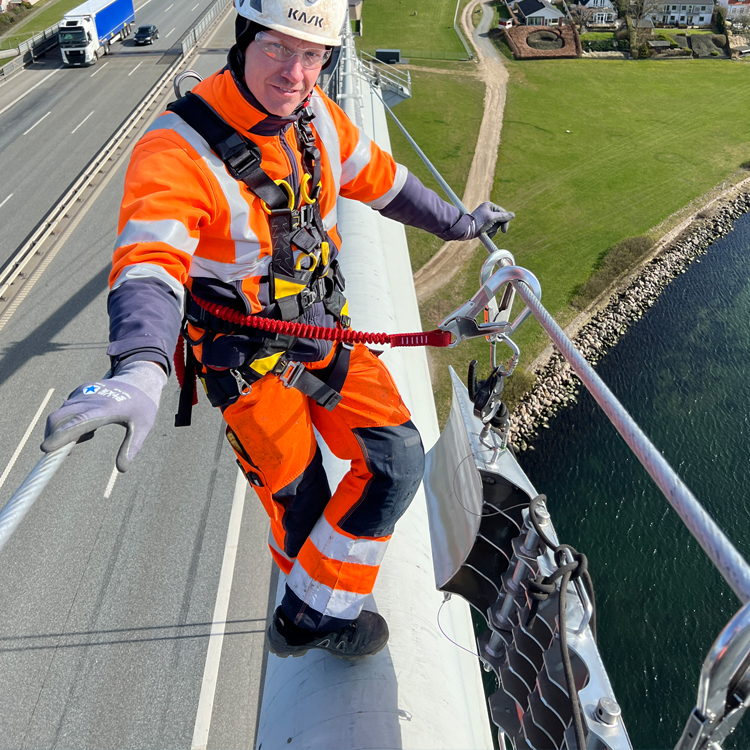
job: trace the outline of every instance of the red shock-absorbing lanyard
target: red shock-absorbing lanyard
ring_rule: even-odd
[[[392,347],[417,347],[421,346],[446,347],[451,343],[452,335],[448,332],[437,329],[427,332],[404,333],[394,334],[365,332],[346,329],[315,326],[243,314],[230,308],[193,297],[192,299],[202,308],[220,319],[237,325],[256,328],[267,332],[293,336],[299,338],[316,339],[349,343],[388,344]],[[185,373],[184,342],[180,334],[174,358],[175,372],[180,386],[182,387]],[[197,393],[194,393],[193,404],[197,403]]]
[[[243,314],[230,308],[193,297],[192,299],[203,309],[224,321],[233,323],[237,325],[256,328],[267,332],[303,338],[324,340],[349,343],[388,344],[392,347],[416,347],[421,346],[446,347],[451,344],[452,337],[451,333],[437,329],[428,332],[400,333],[393,334],[364,332],[347,329],[322,327]]]

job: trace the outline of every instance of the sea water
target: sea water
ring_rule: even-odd
[[[713,641],[741,604],[582,385],[577,405],[561,412],[519,460],[540,494],[545,492],[559,538],[587,555],[597,597],[598,643],[635,749],[673,748],[695,704],[700,667]],[[671,283],[655,304],[625,335],[597,366],[597,372],[741,552],[750,561],[750,213],[739,219],[731,233],[713,243],[707,254]],[[750,710],[725,748],[750,748]]]

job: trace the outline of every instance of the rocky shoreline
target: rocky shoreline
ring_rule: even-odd
[[[696,258],[706,253],[711,243],[730,232],[734,221],[750,209],[750,193],[742,192],[729,202],[712,209],[708,214],[698,213],[696,221],[670,242],[609,298],[608,302],[583,325],[572,340],[577,348],[590,364],[594,364],[613,347],[631,324],[640,318],[655,302],[662,290],[678,275],[684,273]],[[556,348],[545,364],[534,372],[537,378],[534,388],[526,394],[515,409],[511,418],[510,443],[518,450],[534,449],[532,444],[540,428],[548,427],[551,419],[562,409],[576,401],[580,382]]]

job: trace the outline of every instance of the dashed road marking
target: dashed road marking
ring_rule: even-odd
[[[0,488],[2,487],[16,462],[20,454],[30,437],[32,432],[49,401],[55,389],[51,388],[47,393],[15,451],[4,471],[0,478]]]
[[[110,63],[108,62],[106,62],[93,73],[92,73],[90,77],[94,77],[96,75],[102,70]]]
[[[26,91],[6,106],[0,111],[0,115],[1,115],[26,96],[56,73],[59,69],[53,71],[39,82],[32,86]]]
[[[34,128],[38,125],[51,114],[51,111],[47,113],[42,117],[22,134],[24,136],[31,132]]]
[[[76,131],[94,114],[93,110],[89,115],[88,114],[80,124],[72,131],[71,130],[71,134],[75,134]]]

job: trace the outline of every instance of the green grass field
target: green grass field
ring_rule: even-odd
[[[24,41],[38,33],[53,26],[61,20],[66,13],[81,4],[81,0],[60,0],[42,11],[23,26],[19,33],[5,37],[0,43],[0,49],[9,49],[17,46]]]
[[[419,50],[454,54],[459,58],[465,54],[464,48],[453,28],[453,20],[456,9],[456,0],[366,0],[363,12],[363,36],[357,39],[357,48],[374,54],[377,48],[397,48],[405,50]]]
[[[394,113],[458,194],[462,195],[472,160],[483,112],[484,84],[473,75],[473,63],[454,64],[454,73],[434,73],[412,70],[412,99],[404,101],[394,109]],[[393,150],[399,161],[406,166],[428,186],[441,192],[427,169],[395,125],[389,121],[389,129]],[[420,268],[442,246],[442,241],[432,235],[407,227],[407,233],[413,270]],[[454,123],[461,123],[461,127],[454,127]]]
[[[733,173],[750,156],[750,121],[736,114],[750,109],[750,66],[717,61],[651,61],[567,60],[507,63],[511,75],[500,152],[492,198],[517,214],[510,232],[498,241],[514,254],[517,261],[535,273],[542,283],[544,304],[563,324],[573,316],[569,303],[576,288],[586,280],[602,252],[625,237],[641,235]],[[423,324],[429,327],[447,307],[469,298],[476,291],[478,267],[486,252],[480,249],[470,270],[423,307]],[[546,338],[537,323],[527,323],[517,336],[527,364],[546,344]],[[447,362],[465,363],[470,355],[460,349],[437,354],[440,371]],[[445,397],[441,398],[441,417],[445,415]]]
[[[615,38],[614,32],[586,32],[579,35],[582,42],[587,41],[591,41],[610,40]]]

